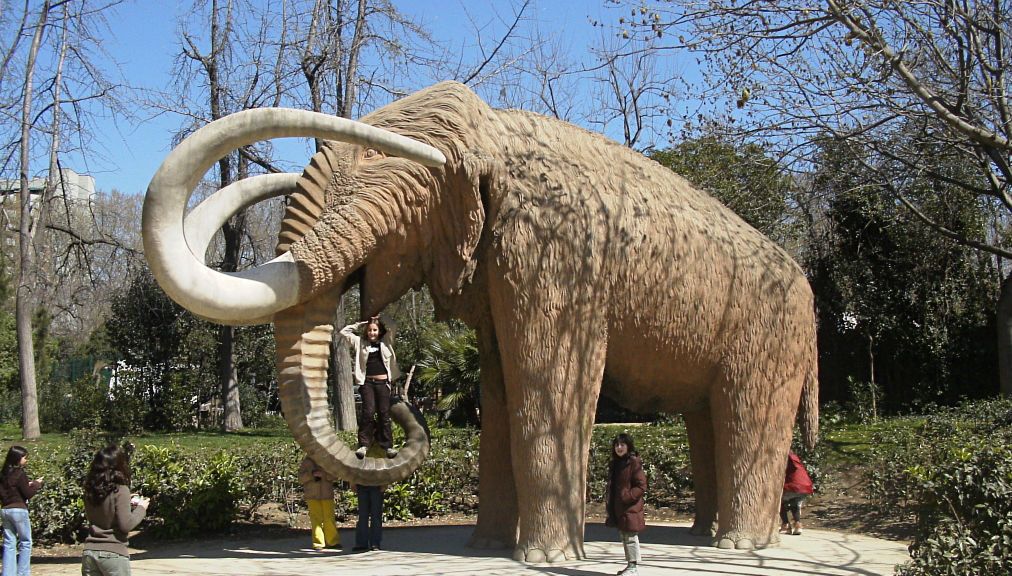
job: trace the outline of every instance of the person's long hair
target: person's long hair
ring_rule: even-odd
[[[612,471],[627,464],[633,456],[638,456],[634,444],[632,437],[626,433],[620,433],[615,436],[612,443],[611,460],[611,467]],[[620,457],[615,453],[614,447],[621,443],[625,444],[628,450],[624,457]]]
[[[116,445],[111,445],[98,451],[95,455],[84,481],[84,497],[86,502],[95,505],[99,504],[120,485],[128,485],[131,477],[127,452]]]
[[[27,456],[28,452],[26,448],[19,446],[12,446],[8,452],[1,471],[0,472],[0,480],[7,482],[12,471],[16,468],[20,468],[21,459]]]

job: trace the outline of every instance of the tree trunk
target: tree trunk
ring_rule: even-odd
[[[998,335],[997,351],[999,366],[999,378],[1001,395],[1005,397],[1012,397],[1012,274],[1002,282],[1001,290],[997,306],[996,317]]]
[[[347,67],[327,68],[322,65],[328,60],[341,63],[345,43],[341,38],[342,25],[345,7],[341,2],[329,12],[327,3],[320,1],[314,2],[309,33],[302,43],[303,51],[300,64],[309,89],[313,111],[322,113],[323,97],[322,88],[323,74],[333,70],[337,75],[335,82],[337,88],[335,111],[341,117],[350,118],[357,96],[357,73],[358,57],[363,45],[367,19],[367,0],[359,0],[352,43],[348,50]],[[337,332],[345,325],[344,298],[341,296],[334,318],[334,331],[331,343],[328,382],[331,388],[332,406],[336,429],[341,430],[357,430],[357,422],[353,388],[352,361],[348,347]],[[322,142],[316,140],[316,152],[320,151]]]
[[[869,375],[869,389],[871,402],[872,420],[874,422],[878,421],[877,402],[877,390],[875,376],[875,364],[874,341],[874,337],[869,334],[868,341]]]
[[[23,439],[28,440],[37,440],[40,436],[40,428],[38,414],[38,407],[31,319],[30,289],[23,281],[24,272],[19,272],[19,277],[16,306],[16,318],[19,364],[21,379]],[[22,253],[22,265],[26,262]]]
[[[243,428],[237,374],[235,366],[235,328],[231,326],[221,326],[219,330],[219,381],[221,386],[222,418],[221,427],[223,432],[233,432]],[[241,243],[245,228],[246,209],[244,209],[229,219],[221,228],[224,246],[224,254],[221,270],[227,272],[234,272],[238,270],[241,251]],[[231,171],[227,156],[220,165],[222,188],[232,182]],[[248,163],[241,154],[238,161],[238,181],[248,176]]]
[[[240,403],[239,388],[234,359],[234,326],[221,326],[219,330],[219,380],[221,384],[221,394],[223,411],[221,426],[223,432],[233,432],[243,428]]]
[[[25,79],[22,105],[20,155],[20,221],[19,225],[20,263],[17,279],[16,302],[16,321],[22,400],[22,418],[23,438],[28,441],[40,438],[33,338],[31,321],[32,313],[32,281],[36,272],[32,224],[31,197],[29,181],[32,93],[34,89],[35,64],[51,3],[46,0],[42,6],[26,64]]]
[[[333,409],[335,425],[338,430],[357,430],[356,409],[354,399],[354,387],[352,371],[352,360],[349,352],[349,348],[343,338],[338,335],[338,331],[344,326],[345,315],[344,310],[344,297],[341,296],[334,318],[334,336],[331,342],[331,368],[328,374],[332,391]]]

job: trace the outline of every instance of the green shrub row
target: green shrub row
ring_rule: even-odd
[[[303,454],[294,440],[269,439],[254,445],[205,450],[138,443],[132,461],[132,490],[152,498],[144,531],[158,537],[181,538],[204,532],[220,533],[239,520],[255,521],[265,505],[275,505],[288,512],[290,524],[303,505],[301,488],[296,473]],[[442,514],[449,511],[470,512],[476,509],[478,436],[474,430],[435,429],[431,456],[411,478],[387,488],[385,512],[388,519],[399,520]],[[94,452],[103,446],[121,439],[103,433],[75,431],[69,434],[65,445],[30,447],[29,475],[45,477],[44,488],[32,499],[31,508],[35,540],[43,544],[79,542],[84,536],[84,525],[82,482]],[[351,487],[340,484],[335,511],[342,521],[357,515],[357,500]],[[351,434],[344,433],[346,442],[351,443]]]
[[[132,490],[152,498],[144,533],[163,538],[184,538],[201,532],[220,533],[238,520],[255,521],[266,504],[287,511],[291,523],[304,504],[296,472],[303,453],[293,440],[269,438],[255,444],[203,450],[183,447],[175,444],[157,446],[138,442],[132,461]],[[478,500],[478,432],[473,429],[433,428],[431,454],[422,466],[406,480],[388,487],[385,497],[385,516],[394,521],[451,513],[475,513]],[[81,484],[94,451],[119,438],[100,433],[75,431],[69,434],[66,444],[35,449],[29,464],[31,476],[45,476],[45,487],[32,501],[31,507],[35,539],[41,543],[74,542],[83,538],[84,522]],[[687,443],[683,427],[679,423],[662,426],[638,426],[627,430],[618,425],[595,427],[588,480],[588,501],[603,502],[612,436],[625,430],[633,434],[651,482],[646,502],[656,507],[669,506],[692,492]],[[340,484],[334,508],[340,521],[347,521],[357,515],[357,500],[351,486]],[[349,446],[353,441],[351,433],[340,433]]]

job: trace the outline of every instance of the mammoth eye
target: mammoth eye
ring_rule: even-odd
[[[375,160],[387,157],[383,152],[372,148],[366,148],[363,152],[362,158],[365,160]]]

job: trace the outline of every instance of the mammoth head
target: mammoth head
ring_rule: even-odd
[[[327,115],[288,109],[255,109],[234,114],[201,128],[177,146],[156,172],[144,201],[143,230],[145,253],[153,273],[168,295],[195,314],[216,322],[233,325],[276,322],[278,384],[286,420],[303,449],[325,470],[349,481],[369,485],[384,484],[404,478],[419,465],[429,446],[424,428],[404,405],[392,410],[392,416],[408,431],[408,445],[394,461],[357,460],[329,425],[326,388],[328,346],[332,336],[330,318],[348,275],[361,270],[364,308],[375,310],[419,281],[418,264],[401,265],[404,259],[422,260],[435,286],[454,292],[473,268],[470,259],[484,222],[481,194],[491,174],[463,133],[474,133],[473,121],[438,107],[458,107],[462,100],[481,101],[460,85],[444,84],[433,87],[437,97],[408,97],[357,122]],[[233,214],[257,201],[283,194],[290,195],[275,260],[240,273],[220,273],[204,266],[204,253],[213,234]],[[219,158],[244,145],[273,138],[294,136],[332,139],[301,174],[276,174],[250,178],[220,190],[184,216],[185,208],[199,179]],[[451,188],[464,210],[423,231],[416,223],[435,204],[448,202],[438,194]],[[448,256],[430,253],[435,245],[449,245]]]
[[[487,131],[494,124],[486,121],[487,106],[463,85],[446,81],[380,109],[362,119],[370,125],[432,145],[446,155],[447,162],[434,171],[419,163],[374,148],[328,141],[312,159],[291,194],[279,237],[278,255],[288,252],[300,266],[302,285],[330,287],[353,273],[361,280],[363,312],[372,314],[424,280],[437,295],[458,293],[474,269],[473,255],[486,220],[486,192],[503,173],[483,150],[491,139]]]

